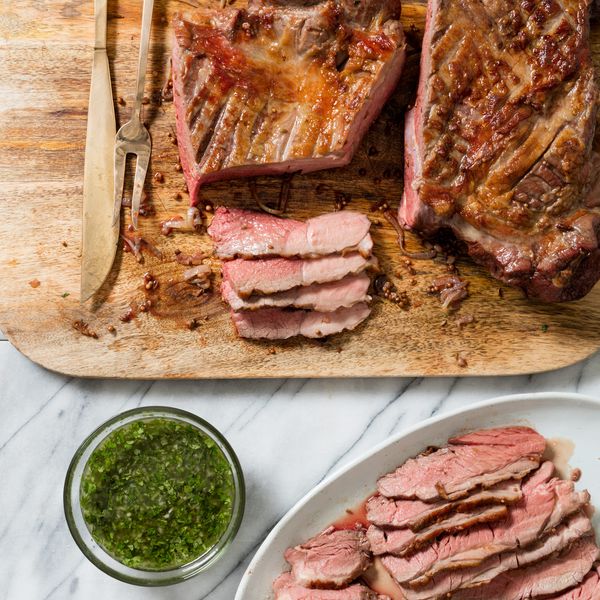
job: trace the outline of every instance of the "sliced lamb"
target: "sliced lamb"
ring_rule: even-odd
[[[275,258],[254,260],[250,261],[241,259],[237,259],[223,263],[223,279],[228,282],[237,294],[244,299],[249,297],[253,294],[271,294],[292,289],[299,286],[306,286],[316,283],[323,283],[337,281],[351,274],[358,274],[377,267],[377,260],[373,257],[367,259],[356,252],[345,255],[334,255],[312,259],[297,259]]]
[[[590,497],[587,491],[579,492],[575,491],[573,482],[554,479],[545,482],[543,472],[534,474],[523,486],[523,499],[509,508],[509,516],[504,520],[489,524],[480,525],[455,535],[444,536],[431,545],[408,557],[386,556],[382,558],[383,564],[399,583],[415,585],[424,585],[438,572],[449,569],[455,569],[478,565],[491,556],[532,543],[561,523],[563,519],[579,510],[589,502]]]
[[[487,584],[503,573],[542,561],[564,550],[579,539],[593,534],[591,521],[584,513],[580,512],[570,518],[540,541],[536,543],[491,557],[480,564],[476,566],[442,572],[435,575],[427,585],[414,590],[407,586],[402,589],[407,600],[427,600],[431,598],[444,598],[453,592],[462,589],[476,587]]]
[[[453,500],[467,495],[469,491],[479,486],[488,488],[504,480],[521,478],[538,466],[546,445],[545,439],[531,428],[525,427],[507,427],[488,430],[451,439],[448,446],[429,454],[422,455],[407,461],[394,472],[380,478],[377,485],[379,493],[384,496],[393,498],[418,499],[428,502],[444,499]]]
[[[281,218],[254,211],[218,207],[208,231],[214,243],[216,255],[221,259],[244,258],[257,258],[273,256],[311,258],[337,253],[345,253],[356,250],[366,257],[370,256],[373,244],[369,231],[371,223],[366,215],[349,211],[341,211],[320,215],[305,222]]]
[[[404,37],[400,22],[401,0],[327,0],[263,1],[253,0],[247,8],[201,9],[176,15],[174,19],[173,68],[173,90],[177,121],[177,135],[181,162],[193,203],[198,202],[199,188],[204,183],[227,178],[311,171],[345,165],[349,162],[363,135],[395,87],[403,66],[405,51]]]
[[[551,596],[551,597],[546,600],[600,600],[600,566],[597,566],[589,572],[580,584],[566,592]]]
[[[244,300],[237,295],[228,280],[224,281],[221,287],[222,297],[234,311],[247,310],[254,310],[267,307],[280,308],[291,307],[305,309],[310,309],[320,312],[331,312],[339,308],[352,306],[358,303],[370,302],[371,297],[367,294],[371,281],[367,274],[363,273],[358,275],[351,275],[337,281],[327,283],[296,287],[289,290],[268,295],[253,295]]]
[[[420,500],[408,500],[387,498],[378,494],[370,498],[367,503],[367,518],[369,522],[381,527],[408,527],[416,532],[434,520],[456,512],[466,512],[480,505],[497,504],[509,504],[517,501],[522,498],[521,483],[509,480],[502,482],[491,488],[478,491],[463,499],[454,501],[440,501],[432,503],[427,503]]]
[[[423,546],[433,539],[441,535],[461,531],[480,523],[485,523],[500,520],[508,515],[508,507],[501,505],[496,506],[480,507],[468,512],[455,513],[416,532],[406,528],[399,529],[395,528],[380,528],[373,525],[369,527],[367,534],[374,555],[390,554],[404,556]]]
[[[372,557],[369,544],[364,530],[360,529],[348,530],[336,530],[332,526],[306,542],[286,551],[284,557],[291,566],[291,573],[297,583],[305,587],[328,588],[340,588],[347,585],[362,574],[372,564]]]
[[[265,308],[253,311],[232,312],[232,319],[238,333],[242,337],[252,339],[261,339],[282,340],[297,336],[301,336],[309,338],[320,338],[335,334],[345,330],[353,330],[368,317],[371,311],[370,307],[364,303],[360,303],[348,308],[341,308],[332,312],[298,311],[291,311],[275,308]]]
[[[600,551],[596,545],[592,536],[587,536],[573,543],[569,549],[557,556],[533,565],[504,573],[493,580],[490,584],[457,592],[452,596],[453,600],[488,600],[492,599],[513,600],[523,600],[545,596],[566,590],[581,583],[592,567],[593,563],[600,557]]]
[[[447,227],[467,243],[469,254],[495,276],[509,284],[523,288],[529,295],[547,301],[573,300],[586,294],[600,277],[600,205],[597,187],[599,168],[592,147],[596,122],[598,91],[590,50],[588,15],[590,0],[547,0],[543,2],[515,2],[503,0],[430,1],[421,56],[420,82],[415,107],[406,115],[405,140],[405,184],[399,219],[406,227],[428,234]]]
[[[355,584],[345,588],[332,590],[307,588],[296,582],[290,573],[284,573],[276,579],[272,586],[275,593],[275,600],[391,600],[386,596],[381,596],[374,592],[364,585],[360,584]]]

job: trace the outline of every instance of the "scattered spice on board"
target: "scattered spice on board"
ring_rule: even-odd
[[[126,313],[125,313],[119,317],[120,321],[124,323],[127,323],[133,320],[137,315],[133,307],[129,307],[129,308]]]
[[[38,279],[34,279],[30,281],[29,284],[33,289],[38,288],[41,284],[39,280]]]
[[[202,252],[198,252],[192,255],[183,254],[180,250],[176,250],[175,253],[176,257],[176,261],[180,264],[187,266],[194,266],[202,264],[203,260],[207,258],[206,254]]]
[[[457,310],[461,302],[468,297],[468,283],[455,275],[447,275],[438,277],[432,281],[426,291],[431,294],[439,294],[440,300],[442,304],[442,308],[452,310]]]
[[[72,323],[73,328],[83,335],[94,339],[98,339],[98,334],[90,328],[88,324],[82,320],[77,320]]]
[[[395,285],[388,279],[387,275],[383,274],[376,277],[373,285],[375,293],[379,296],[395,304],[399,305],[402,309],[407,310],[410,308],[410,300],[407,293],[404,291],[399,291]]]
[[[144,285],[145,290],[150,291],[155,290],[159,287],[159,282],[150,272],[146,272],[143,277]]]
[[[143,254],[143,250],[145,249],[157,258],[162,259],[162,252],[150,242],[142,237],[137,235],[130,237],[126,235],[121,235],[124,242],[124,252],[131,252],[136,258],[137,262],[142,263],[144,259]]]
[[[456,319],[456,324],[458,325],[459,329],[462,329],[467,325],[475,322],[475,318],[473,315],[469,314],[467,315],[463,315]]]
[[[344,192],[335,189],[334,194],[334,206],[336,211],[342,210],[349,204],[351,200],[351,196]]]

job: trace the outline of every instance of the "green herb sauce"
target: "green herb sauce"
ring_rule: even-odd
[[[233,476],[227,459],[212,439],[190,424],[166,418],[153,418],[128,424],[112,432],[92,453],[85,467],[81,483],[80,498],[84,518],[93,537],[114,558],[127,566],[148,570],[163,570],[180,566],[194,560],[214,545],[225,531],[231,519],[234,490]]]

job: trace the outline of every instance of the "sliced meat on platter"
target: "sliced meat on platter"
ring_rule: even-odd
[[[453,438],[441,449],[430,448],[379,480],[394,485],[394,495],[414,495],[415,490],[425,491],[430,500],[384,497],[381,489],[350,514],[357,515],[356,522],[345,517],[337,522],[362,532],[369,523],[365,539],[361,536],[366,564],[373,563],[361,573],[349,567],[358,563],[355,545],[340,552],[337,564],[335,544],[327,545],[326,561],[312,560],[308,578],[297,571],[297,565],[303,566],[304,554],[289,549],[285,556],[292,565],[292,572],[282,576],[289,585],[293,582],[303,590],[318,587],[322,577],[326,587],[334,587],[329,565],[343,565],[333,570],[343,573],[344,590],[367,584],[366,593],[385,593],[393,600],[600,600],[600,553],[591,519],[590,495],[587,491],[575,489],[575,482],[556,477],[554,464],[548,460],[540,463],[547,441],[530,427],[510,426],[476,431]],[[430,493],[432,481],[443,497],[459,483],[466,496],[451,500]],[[526,472],[520,467],[524,457],[536,463]],[[496,482],[496,474],[500,471],[511,478]],[[460,454],[460,448],[476,450],[475,454]],[[459,463],[463,465],[463,476],[457,477]],[[456,453],[452,461],[447,458],[449,449]],[[462,485],[478,479],[477,487]],[[506,470],[506,465],[520,464],[519,468]],[[325,530],[333,539],[335,529]],[[357,535],[352,530],[339,536]],[[492,481],[492,488],[481,487]],[[314,598],[308,594],[297,598]],[[481,477],[491,473],[491,479]],[[493,451],[482,450],[491,446]],[[311,545],[318,536],[306,544]]]
[[[275,308],[283,308],[290,307],[314,310],[320,312],[331,312],[343,307],[347,308],[359,303],[371,302],[371,298],[368,293],[371,281],[368,275],[363,274],[347,276],[337,281],[296,287],[286,291],[265,295],[256,294],[244,299],[237,295],[229,281],[225,280],[220,288],[223,298],[234,311],[253,310],[270,307]]]
[[[508,507],[501,505],[479,507],[467,512],[457,512],[439,521],[430,524],[416,533],[408,528],[381,528],[374,525],[370,526],[367,533],[372,550],[375,555],[388,554],[403,556],[423,546],[428,542],[443,534],[461,531],[476,524],[500,520],[508,515]]]
[[[362,574],[372,564],[372,558],[368,541],[364,529],[346,530],[336,530],[331,527],[306,542],[286,551],[284,557],[291,566],[291,573],[296,582],[306,587],[329,588],[340,588],[346,586]]]
[[[409,460],[394,472],[381,478],[377,483],[379,494],[392,498],[419,499],[426,502],[432,502],[440,499],[453,500],[467,495],[469,491],[479,486],[487,488],[507,479],[521,478],[538,466],[545,447],[545,439],[528,427],[514,427],[488,430],[485,435],[459,437],[449,440],[448,446],[434,452]]]
[[[405,124],[405,185],[398,219],[405,227],[430,235],[444,227],[466,242],[469,254],[496,277],[544,301],[569,301],[586,295],[600,277],[600,215],[599,158],[592,150],[596,120],[598,92],[590,50],[588,0],[547,0],[543,2],[508,2],[504,0],[430,0],[421,56],[420,80],[415,107],[407,114]]]
[[[232,319],[238,334],[242,337],[252,339],[286,339],[300,335],[309,338],[320,338],[335,334],[345,330],[353,330],[369,316],[371,309],[366,303],[360,303],[347,308],[340,308],[332,312],[300,311],[292,311],[274,308],[266,308],[250,311],[232,312]]]
[[[215,245],[215,253],[221,259],[244,258],[258,258],[271,256],[311,258],[331,254],[355,251],[366,257],[370,256],[373,244],[369,231],[371,223],[365,215],[357,212],[341,211],[321,215],[304,222],[290,219],[284,219],[258,212],[219,207],[216,211],[208,231]]]
[[[589,501],[589,493],[575,491],[573,482],[561,480],[554,478],[549,480],[535,473],[523,486],[523,499],[509,508],[509,513],[506,519],[488,524],[480,525],[453,535],[444,536],[427,547],[407,557],[400,557],[388,555],[383,558],[383,563],[397,581],[404,584],[421,585],[428,583],[432,576],[441,571],[473,566],[481,563],[490,557],[534,542],[560,524],[563,519],[584,507]]]
[[[600,566],[597,567],[588,573],[582,582],[575,587],[563,593],[549,597],[548,600],[600,600]]]
[[[515,502],[522,497],[521,482],[509,480],[500,483],[488,489],[482,489],[463,499],[452,501],[443,500],[429,503],[418,500],[393,499],[377,494],[368,499],[367,506],[367,517],[370,523],[380,527],[394,527],[399,528],[406,527],[416,531],[420,530],[430,522],[456,512],[467,512],[478,506],[493,504],[507,504]]]
[[[346,0],[298,1],[252,0],[247,8],[203,9],[177,14],[174,19],[173,86],[179,151],[192,202],[197,202],[200,186],[206,182],[229,178],[293,172],[305,172],[345,165],[349,162],[363,135],[397,84],[404,63],[405,47],[400,18],[401,0]]]
[[[252,260],[237,259],[223,263],[222,271],[224,280],[230,284],[238,296],[245,299],[254,294],[273,294],[301,286],[306,286],[316,283],[326,283],[340,280],[348,275],[361,273],[377,267],[377,262],[374,257],[366,258],[356,252],[345,255],[331,255],[319,258],[309,259],[296,259],[276,258]]]
[[[543,597],[563,591],[580,584],[589,572],[595,562],[600,556],[600,551],[590,535],[574,543],[565,551],[543,562],[502,574],[487,585],[460,591],[452,596],[453,600],[488,600],[492,599],[513,600],[523,600],[532,598]]]
[[[536,563],[554,555],[568,548],[579,539],[593,534],[591,521],[584,513],[578,512],[538,542],[500,554],[491,557],[476,566],[444,571],[433,576],[427,585],[414,588],[404,586],[403,590],[407,600],[426,600],[432,598],[444,598],[456,590],[478,587],[489,583],[505,572]]]
[[[307,588],[297,583],[290,573],[284,573],[274,582],[273,587],[275,594],[275,600],[390,600],[387,596],[379,595],[371,590],[363,584],[354,584],[342,589],[319,589]]]

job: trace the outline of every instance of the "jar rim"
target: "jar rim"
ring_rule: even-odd
[[[119,580],[141,586],[158,586],[174,584],[188,579],[205,570],[222,556],[236,535],[242,522],[245,506],[245,484],[241,465],[234,450],[224,436],[211,424],[202,418],[190,412],[178,408],[163,406],[146,406],[128,410],[118,414],[103,423],[84,439],[76,451],[67,470],[63,492],[63,506],[66,520],[72,537],[86,558],[102,571]],[[234,487],[231,519],[225,531],[214,545],[197,558],[183,565],[163,570],[147,570],[130,567],[117,560],[103,548],[93,537],[84,519],[80,504],[80,486],[83,473],[90,456],[107,437],[116,430],[132,422],[160,418],[174,420],[187,423],[195,427],[214,441],[222,452],[231,469]]]

